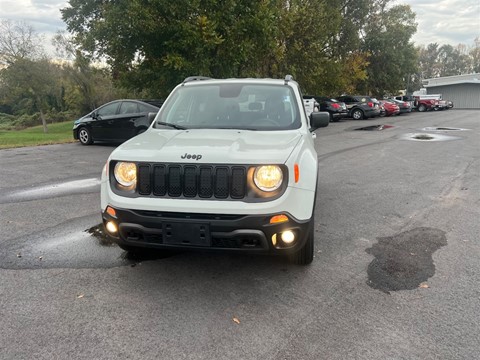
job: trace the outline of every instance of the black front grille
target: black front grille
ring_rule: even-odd
[[[139,195],[179,198],[177,197],[192,198],[198,197],[202,198],[231,199],[243,199],[246,195],[246,182],[247,170],[245,166],[228,166],[224,165],[220,166],[201,165],[161,164],[142,164],[138,164],[138,191]]]
[[[201,167],[199,171],[199,183],[198,192],[199,196],[204,198],[208,198],[213,196],[213,169],[209,167]]]
[[[157,196],[165,196],[167,188],[166,177],[166,167],[163,165],[155,165],[153,168],[153,194]]]
[[[139,168],[139,185],[138,190],[140,194],[150,194],[151,190],[150,173],[150,166],[148,165],[140,165]]]
[[[182,170],[180,166],[175,165],[173,166],[169,166],[168,169],[168,177],[167,175],[168,183],[167,181],[168,187],[168,195],[171,197],[179,197],[182,193],[182,186],[181,182],[182,178]]]

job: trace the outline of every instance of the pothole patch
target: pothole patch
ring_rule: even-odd
[[[452,127],[426,127],[421,130],[423,131],[468,131],[469,129],[460,128]]]
[[[364,127],[356,128],[353,130],[366,131],[379,131],[395,127],[392,125],[386,125],[382,124],[380,125],[372,125]]]
[[[432,228],[421,227],[389,237],[384,237],[378,238],[378,243],[365,251],[375,257],[369,265],[367,270],[368,276],[367,284],[373,288],[388,293],[392,291],[407,290],[412,290],[419,287],[435,274],[435,267],[432,256],[434,252],[447,244],[445,232],[438,229]]]
[[[418,134],[413,137],[413,139],[418,140],[433,140],[434,138],[433,136],[426,134]]]
[[[401,136],[400,139],[405,140],[422,141],[427,142],[444,141],[457,140],[462,139],[461,137],[441,134],[435,133],[436,134],[428,133],[409,133]]]

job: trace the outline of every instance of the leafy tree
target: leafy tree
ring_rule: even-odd
[[[419,61],[419,65],[420,73],[419,71],[420,78],[425,79],[434,77],[439,76],[438,62],[439,48],[439,43],[431,43],[426,46],[417,47]]]
[[[212,0],[179,0],[174,2],[166,0],[121,0],[114,2],[101,2],[93,0],[71,0],[68,7],[61,10],[68,29],[75,36],[75,40],[88,55],[98,58],[104,58],[111,67],[114,79],[133,88],[142,89],[151,89],[152,94],[166,95],[176,83],[185,77],[194,74],[218,77],[257,75],[265,60],[274,50],[275,43],[271,34],[275,32],[274,24],[276,20],[274,9],[270,7],[270,1],[247,0],[242,1],[230,0],[219,2]]]
[[[420,46],[416,49],[418,54],[419,64],[418,80],[417,88],[421,88],[421,79],[426,79],[445,76],[449,76],[480,72],[480,38],[477,38],[470,50],[465,44],[460,44],[453,46],[449,44],[441,45],[437,43],[431,43],[426,46]]]
[[[0,85],[8,102],[15,105],[13,110],[17,112],[27,109],[39,111],[44,131],[46,134],[48,131],[45,114],[51,106],[52,99],[56,99],[58,95],[57,91],[58,87],[58,67],[46,59],[41,60],[17,59],[16,61],[0,71]]]
[[[282,77],[287,73],[294,75],[294,77],[302,86],[307,93],[317,93],[319,89],[327,85],[318,80],[325,78],[325,65],[329,59],[329,42],[330,38],[328,30],[328,18],[329,10],[324,1],[297,0],[293,1],[284,2],[279,13],[279,30],[276,40],[278,44],[277,49],[278,49],[275,67],[276,72],[267,75],[278,77]]]
[[[411,39],[416,30],[415,15],[408,5],[390,5],[391,0],[378,0],[374,2],[374,7],[370,13],[368,23],[364,29],[364,51],[369,53],[368,77],[363,86],[364,92],[378,96],[382,96],[387,93],[397,93],[399,89],[404,89],[410,75],[416,73],[416,50]]]
[[[54,93],[55,85],[55,75],[53,71],[53,66],[47,59],[41,59],[43,50],[40,44],[42,38],[36,34],[31,26],[23,22],[13,22],[9,20],[2,20],[0,23],[0,61],[5,66],[0,73],[0,84],[2,88],[3,95],[10,101],[14,110],[20,106],[35,108],[40,112],[44,133],[48,132],[45,116],[44,116],[48,101],[55,97]]]
[[[111,67],[113,78],[118,82],[129,87],[147,91],[155,96],[168,94],[171,88],[185,77],[196,74],[222,78],[226,77],[259,76],[280,77],[289,73],[299,80],[308,92],[335,92],[365,78],[366,55],[351,46],[359,44],[359,30],[364,24],[371,0],[227,0],[220,2],[212,0],[175,1],[165,0],[100,2],[93,0],[70,0],[69,7],[62,9],[62,15],[76,42],[88,57],[104,58]],[[346,73],[353,76],[351,81],[343,80]]]
[[[360,84],[367,78],[367,67],[369,63],[369,53],[361,48],[363,41],[362,31],[367,23],[368,15],[372,6],[371,0],[331,0],[327,2],[327,7],[333,10],[327,15],[330,23],[326,28],[330,35],[329,46],[329,62],[322,64],[326,70],[325,77],[321,80],[328,84],[325,90],[326,94],[338,95],[342,93],[355,93]]]
[[[68,63],[63,64],[62,86],[65,90],[64,95],[64,100],[68,108],[80,114],[88,112],[94,109],[104,103],[114,99],[117,94],[117,89],[114,88],[109,72],[104,68],[97,66],[93,66],[90,58],[83,53],[64,32],[57,32],[53,40],[57,52],[62,58],[69,59]]]
[[[439,49],[437,61],[439,70],[439,76],[449,76],[458,75],[469,72],[469,58],[467,54],[463,53],[460,51],[466,47],[459,45],[455,48],[451,45],[447,44],[440,47]]]

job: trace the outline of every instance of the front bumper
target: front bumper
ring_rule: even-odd
[[[78,129],[80,124],[78,123],[74,123],[72,131],[73,135],[73,138],[76,140],[80,139],[78,137]]]
[[[312,223],[310,220],[300,221],[287,213],[282,213],[290,219],[284,223],[270,224],[270,220],[274,214],[262,215],[232,215],[181,213],[121,209],[115,208],[115,217],[105,211],[102,215],[104,225],[111,220],[118,226],[118,232],[114,234],[108,233],[118,244],[126,246],[165,249],[189,249],[223,251],[237,251],[255,253],[274,253],[282,254],[293,253],[301,249],[306,241]],[[289,245],[281,240],[281,233],[286,231],[293,232],[296,240]]]

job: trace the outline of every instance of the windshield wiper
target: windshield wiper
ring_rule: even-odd
[[[159,125],[163,125],[169,127],[171,127],[178,130],[186,130],[187,128],[182,126],[171,123],[164,122],[160,121],[157,121],[156,124]]]

